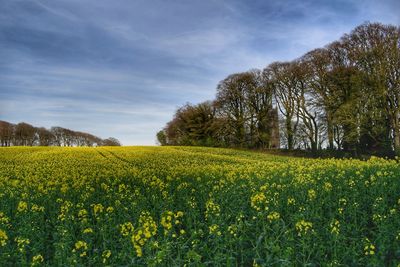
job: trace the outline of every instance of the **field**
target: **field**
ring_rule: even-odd
[[[369,161],[289,158],[259,153],[225,149],[175,147],[69,148],[16,148],[0,148],[0,266],[73,266],[77,265],[170,266],[331,266],[398,266],[400,259],[400,165],[395,161],[373,158]]]

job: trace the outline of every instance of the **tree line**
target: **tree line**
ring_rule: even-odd
[[[219,83],[215,100],[195,105],[187,104],[177,110],[173,118],[156,136],[161,145],[195,145],[256,148],[271,148],[275,146],[291,150],[296,149],[308,150],[315,153],[322,150],[345,152],[355,156],[363,154],[393,155],[400,152],[400,27],[375,23],[364,23],[335,41],[322,48],[315,49],[292,61],[271,63],[264,70],[254,70],[230,75]]]
[[[74,131],[66,128],[58,127],[52,127],[49,129],[42,127],[35,127],[27,123],[23,122],[17,124],[13,124],[5,121],[0,121],[0,146],[6,147],[9,146],[69,146],[67,147],[76,146],[86,146],[90,147],[97,146],[121,146],[121,143],[115,138],[111,137],[106,139],[102,139],[98,137],[88,133],[78,131]]]

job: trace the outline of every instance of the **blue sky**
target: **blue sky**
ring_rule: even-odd
[[[400,0],[362,1],[346,1],[342,0],[318,1],[205,0],[199,1],[181,0],[0,0],[0,119],[16,123],[24,121],[40,127],[60,126],[91,133],[104,138],[111,136],[118,138],[125,145],[155,145],[155,134],[171,119],[176,108],[188,102],[195,103],[214,98],[217,83],[229,74],[264,67],[274,61],[291,60],[314,48],[321,47],[338,38],[365,21],[400,25]]]

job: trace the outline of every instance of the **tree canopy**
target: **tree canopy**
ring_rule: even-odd
[[[254,70],[230,75],[217,85],[216,99],[199,105],[187,104],[178,110],[173,118],[158,135],[161,145],[201,145],[235,147],[304,149],[315,152],[322,149],[347,152],[353,155],[363,154],[392,155],[400,153],[400,27],[375,23],[364,23],[338,40],[323,47],[315,49],[292,61],[271,63],[263,70]],[[205,104],[208,109],[201,109]]]
[[[35,127],[27,123],[23,122],[14,125],[14,124],[4,121],[0,121],[0,146],[90,146],[88,147],[97,146],[121,146],[121,143],[115,138],[111,137],[104,140],[98,137],[88,133],[76,131],[61,127],[52,127],[49,129],[42,127]]]

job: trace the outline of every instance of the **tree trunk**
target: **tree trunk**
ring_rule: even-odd
[[[328,113],[327,115],[327,126],[328,144],[328,148],[329,150],[333,150],[334,148],[334,132],[332,120],[330,117],[331,117]]]
[[[398,117],[398,112],[395,112],[394,118],[392,118],[393,130],[393,135],[394,141],[393,143],[394,147],[394,151],[396,155],[400,154],[400,127]]]
[[[293,141],[294,135],[293,137],[292,123],[290,119],[288,117],[286,120],[286,128],[287,134],[288,148],[289,150],[293,150]]]

